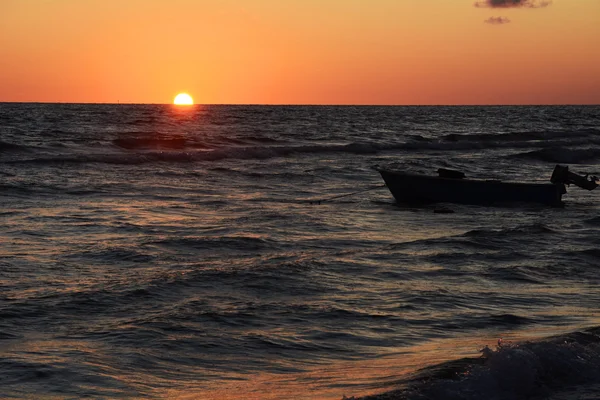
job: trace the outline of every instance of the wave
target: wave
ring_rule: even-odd
[[[2,331],[0,329],[0,340],[11,340],[16,339],[22,337],[21,335],[11,333]]]
[[[425,249],[429,252],[432,247],[437,248],[445,248],[455,250],[462,248],[466,248],[478,251],[504,249],[507,240],[513,241],[520,239],[524,241],[532,241],[540,238],[540,240],[547,240],[546,235],[551,235],[559,233],[543,224],[531,224],[514,227],[501,229],[473,229],[459,235],[447,236],[436,238],[420,239],[413,241],[389,244],[388,249],[390,250],[421,249]]]
[[[536,341],[517,343],[504,343],[500,340],[495,350],[485,347],[480,358],[465,358],[425,368],[407,379],[399,382],[400,389],[391,392],[360,398],[364,400],[391,400],[395,399],[412,400],[430,400],[443,399],[468,400],[491,399],[499,400],[541,398],[547,398],[568,388],[572,391],[580,387],[600,384],[600,326],[584,330]]]
[[[279,142],[279,140],[272,138],[268,137],[254,136],[245,136],[244,139],[245,140],[252,142],[265,143],[274,143]]]
[[[113,144],[119,147],[127,149],[146,149],[150,148],[163,149],[181,149],[185,148],[187,142],[185,138],[120,138],[113,140]]]
[[[261,160],[298,154],[342,153],[357,154],[374,154],[385,151],[403,150],[412,151],[426,150],[439,151],[465,150],[475,148],[469,144],[456,144],[450,145],[436,142],[416,143],[378,143],[356,142],[345,144],[336,144],[283,146],[235,146],[213,149],[169,139],[140,140],[136,139],[120,139],[119,147],[131,150],[147,150],[138,152],[130,152],[125,154],[113,153],[60,155],[28,159],[14,160],[5,161],[5,163],[54,164],[72,164],[95,163],[131,165],[157,162],[177,162],[182,163],[189,162],[218,161],[226,159],[238,159],[242,160],[255,159]],[[186,151],[176,151],[186,148]]]
[[[86,394],[82,397],[105,398],[116,398],[123,397],[124,392],[128,396],[139,398],[141,394],[130,385],[122,383],[118,378],[110,376],[111,370],[105,370],[93,362],[83,368],[77,368],[64,362],[55,361],[51,362],[39,358],[33,361],[20,357],[0,359],[0,372],[2,376],[2,386],[3,398],[81,398],[82,388]],[[39,393],[48,393],[48,381],[52,382],[52,395],[47,394],[40,397]],[[86,354],[93,359],[94,354]]]
[[[168,151],[156,151],[136,152],[125,154],[89,154],[61,155],[29,159],[4,161],[9,164],[73,164],[96,163],[131,165],[157,162],[176,162],[183,163],[188,162],[217,161],[227,159],[267,159],[301,153],[325,153],[329,152],[361,154],[371,154],[379,151],[397,148],[402,148],[402,146],[389,146],[373,144],[353,143],[345,145],[311,145],[289,146],[263,146],[231,147],[212,150]],[[179,146],[177,142],[173,143],[162,141],[150,141],[147,145],[170,146],[168,145]],[[133,142],[125,142],[127,146]]]
[[[550,234],[558,232],[541,223],[535,223],[533,224],[525,225],[497,230],[483,229],[474,229],[465,233],[464,237],[474,237],[479,239],[484,238],[490,239],[491,238],[499,238],[519,236],[525,236]]]
[[[11,152],[28,151],[28,147],[20,145],[3,141],[0,141],[0,153],[7,152]]]
[[[518,154],[510,156],[516,158],[523,158],[555,163],[570,164],[575,164],[584,163],[600,159],[600,148],[575,149],[571,149],[563,147],[551,147],[542,149]]]
[[[258,143],[263,143],[274,144],[283,142],[282,140],[268,137],[254,136],[232,137],[221,136],[221,137],[214,138],[215,142],[224,145],[250,145]]]
[[[207,137],[192,136],[188,137],[179,136],[167,137],[151,133],[129,132],[121,132],[118,138],[112,140],[112,144],[120,148],[131,150],[149,150],[153,149],[160,150],[179,150],[187,148],[198,149],[217,148],[221,148],[229,146],[253,146],[259,144],[268,144],[272,145],[284,142],[270,137],[250,136],[237,137],[229,136],[222,136],[218,135]]]
[[[26,186],[22,184],[15,184],[7,183],[5,184],[0,184],[0,191],[5,195],[28,195],[39,192],[39,191],[36,187]]]
[[[249,237],[195,237],[171,238],[163,240],[149,242],[146,244],[170,248],[184,248],[196,250],[208,250],[212,251],[216,248],[222,249],[227,248],[235,251],[268,250],[276,247],[276,243],[271,240],[261,238]]]
[[[291,145],[279,140],[254,136],[243,138],[221,138],[204,139],[180,137],[122,137],[112,140],[113,147],[106,152],[98,152],[50,155],[36,158],[4,161],[8,163],[30,163],[41,164],[64,163],[97,163],[130,165],[157,162],[188,162],[217,161],[227,159],[267,159],[299,154],[341,153],[358,154],[374,154],[386,151],[457,151],[498,148],[523,148],[535,146],[536,150],[508,156],[571,164],[600,158],[600,150],[595,148],[571,150],[565,146],[583,145],[598,142],[600,149],[600,137],[594,140],[590,139],[588,130],[574,132],[572,137],[563,137],[556,133],[545,132],[513,134],[447,135],[441,139],[426,138],[418,135],[410,135],[400,142],[393,139],[386,141],[359,141],[342,144],[337,143],[301,144]],[[6,144],[12,151],[25,149],[20,145]],[[543,141],[544,136],[549,136],[558,140]],[[114,152],[115,148],[129,150],[126,152]]]
[[[510,142],[533,141],[556,139],[567,139],[571,140],[574,138],[589,138],[595,136],[600,136],[600,130],[596,129],[579,129],[581,130],[551,131],[533,131],[502,133],[495,133],[485,134],[481,133],[471,134],[459,134],[453,133],[443,136],[441,140],[453,142],[467,141],[488,142]]]
[[[91,260],[87,262],[92,262],[96,261],[101,263],[114,261],[123,262],[128,262],[144,264],[152,262],[155,258],[153,255],[144,253],[144,252],[132,249],[127,249],[115,247],[116,248],[104,248],[100,250],[89,250],[81,252],[75,252],[66,256],[67,258],[78,259],[82,259]]]
[[[595,218],[588,219],[583,222],[587,224],[589,225],[596,226],[600,226],[600,217],[593,217]]]
[[[513,327],[523,325],[527,325],[533,323],[534,319],[512,314],[498,314],[494,315],[476,316],[477,317],[469,316],[463,321],[458,319],[443,322],[435,325],[438,329],[449,330],[464,331],[465,327],[478,329],[496,327]]]
[[[49,185],[39,184],[33,185],[21,182],[22,183],[12,183],[0,184],[0,189],[4,195],[21,196],[39,195],[48,193],[78,196],[87,196],[104,193],[100,190],[88,188],[72,188],[59,185]],[[15,175],[6,175],[10,177]]]

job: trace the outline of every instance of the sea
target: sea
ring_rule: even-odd
[[[1,103],[0,112],[0,399],[323,399],[490,400],[535,399],[567,400],[600,398],[600,192],[569,186],[562,209],[520,203],[495,207],[446,204],[440,214],[434,205],[397,205],[376,169],[381,166],[434,175],[438,168],[456,169],[471,178],[547,183],[557,163],[581,175],[600,175],[600,106],[284,106],[80,104]]]

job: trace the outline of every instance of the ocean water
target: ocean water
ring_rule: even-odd
[[[336,399],[366,396],[371,399],[599,399],[600,395],[600,192],[568,187],[564,209],[522,205],[499,207],[448,205],[455,213],[437,214],[432,206],[416,207],[396,204],[374,167],[386,164],[433,175],[439,166],[462,170],[470,177],[546,183],[558,162],[575,172],[600,175],[600,107],[413,107],[219,106],[27,104],[0,104],[0,398]]]

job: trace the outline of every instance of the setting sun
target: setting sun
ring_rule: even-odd
[[[174,104],[177,105],[192,105],[194,104],[193,100],[191,96],[185,93],[179,93],[174,99]]]

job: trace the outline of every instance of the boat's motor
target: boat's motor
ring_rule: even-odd
[[[588,190],[592,190],[599,186],[597,176],[587,176],[589,175],[582,176],[569,171],[567,166],[556,165],[556,166],[550,179],[552,183],[573,184],[580,187]]]

